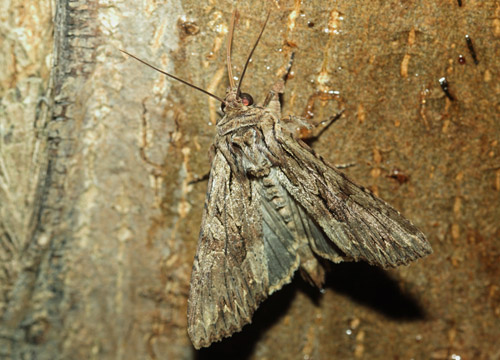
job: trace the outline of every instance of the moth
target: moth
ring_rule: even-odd
[[[305,119],[294,116],[282,117],[279,96],[284,90],[284,80],[279,79],[261,105],[254,104],[252,97],[240,90],[244,74],[269,18],[269,14],[248,57],[238,84],[234,81],[230,59],[236,12],[232,16],[227,45],[227,68],[230,84],[223,99],[159,69],[131,55],[127,54],[168,76],[204,92],[220,101],[224,115],[216,124],[216,134],[212,149],[212,160],[198,246],[193,266],[188,303],[188,332],[195,349],[206,347],[241,330],[243,326],[251,322],[252,316],[262,301],[289,282],[297,270],[312,284],[321,288],[325,277],[323,258],[335,262],[362,260],[383,267],[395,267],[430,254],[432,250],[423,233],[392,207],[352,181],[336,168],[327,163],[296,135],[296,128],[311,128]]]

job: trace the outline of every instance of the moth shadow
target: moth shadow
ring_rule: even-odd
[[[426,315],[418,300],[410,294],[403,292],[399,286],[397,281],[391,278],[388,273],[381,269],[362,263],[342,263],[332,265],[326,280],[325,289],[330,289],[337,293],[346,295],[354,301],[369,307],[381,313],[390,318],[403,321],[415,321],[425,319]],[[211,345],[196,352],[196,360],[235,358],[244,360],[250,358],[254,351],[257,343],[269,328],[285,315],[298,292],[305,293],[316,305],[320,305],[321,297],[320,291],[309,284],[296,274],[292,282],[266,300],[258,309],[253,316],[252,324],[244,327],[242,331]]]
[[[380,268],[369,265],[365,263],[360,262],[358,263],[343,263],[334,265],[329,272],[325,287],[330,289],[337,293],[346,295],[353,300],[370,308],[390,318],[403,321],[413,321],[424,320],[427,316],[426,312],[421,306],[417,298],[411,294],[403,291],[396,280],[390,277],[389,273]]]
[[[295,276],[291,284],[287,285],[264,301],[255,313],[252,320],[252,324],[245,326],[241,332],[233,334],[230,338],[225,338],[220,342],[214,343],[208,348],[203,348],[196,352],[196,359],[200,360],[213,359],[249,359],[254,352],[257,343],[267,330],[283,316],[287,313],[289,307],[296,295],[300,291],[304,291],[308,285],[301,281],[297,281],[298,276]]]

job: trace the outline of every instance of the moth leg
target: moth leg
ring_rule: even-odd
[[[280,91],[282,94],[282,90],[284,87],[284,83],[281,79],[282,84],[279,82],[276,83],[271,90],[267,95],[262,107],[269,109],[274,113],[280,115],[281,113],[281,104],[279,98]],[[281,89],[279,88],[280,86],[281,84]]]
[[[192,180],[188,182],[188,185],[191,185],[208,180],[210,176],[210,172],[208,172],[201,176],[196,174],[194,175]]]
[[[307,281],[311,285],[317,287],[318,289],[322,289],[325,281],[325,269],[322,264],[321,260],[316,257],[311,250],[308,243],[304,243],[298,250],[300,257],[300,273],[303,279]]]
[[[335,164],[335,167],[338,169],[346,169],[352,167],[356,165],[355,163],[348,163],[344,164]]]
[[[205,181],[209,179],[210,175],[210,171],[201,176],[197,174],[193,175],[193,179],[192,180],[188,182],[188,185],[196,184],[196,183]],[[209,153],[210,163],[214,163],[213,162],[215,155],[215,146],[213,145],[211,145]]]
[[[294,61],[294,58],[295,54],[293,51],[290,56],[290,58],[286,66],[278,71],[278,75],[285,83],[288,78]]]
[[[266,97],[262,106],[270,110],[280,118],[281,116],[281,109],[280,94],[283,94],[284,90],[285,82],[282,78],[275,83]]]
[[[286,128],[293,134],[296,139],[310,139],[316,139],[336,121],[340,118],[344,111],[342,110],[327,120],[316,124],[312,124],[308,122],[306,118],[290,115],[288,119],[282,119],[283,122]]]
[[[285,84],[289,74],[290,73],[294,58],[294,53],[292,53],[290,57],[289,61],[285,68],[278,71],[279,75],[279,79],[273,86],[271,90],[266,97],[263,103],[263,107],[269,108],[276,114],[281,114],[281,106],[280,99],[279,95],[284,93]]]

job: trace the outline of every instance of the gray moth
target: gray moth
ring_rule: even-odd
[[[159,69],[122,50],[125,53],[168,76],[195,88],[219,100],[223,107],[224,116],[218,120],[212,152],[212,161],[197,251],[194,259],[188,303],[188,333],[196,350],[208,346],[241,330],[244,325],[249,324],[255,311],[264,299],[290,282],[297,269],[310,284],[322,288],[325,276],[323,258],[336,263],[344,261],[363,261],[383,267],[393,267],[405,264],[430,254],[432,250],[423,233],[391,206],[364,188],[357,185],[335,167],[328,164],[300,139],[296,132],[297,128],[312,128],[305,119],[294,116],[282,117],[279,96],[284,90],[284,81],[279,79],[261,105],[254,104],[252,97],[239,90],[250,58],[264,30],[264,25],[244,67],[239,83],[235,84],[230,63],[231,44],[236,15],[233,11],[227,47],[229,86],[223,99]]]

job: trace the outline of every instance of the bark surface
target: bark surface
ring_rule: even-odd
[[[158,2],[41,1],[34,4],[16,0],[1,4],[0,83],[0,359],[187,359],[226,355],[250,359],[276,358],[343,359],[357,358],[474,359],[499,358],[500,318],[500,133],[499,112],[500,4],[493,0],[421,2],[393,1],[328,1],[222,2],[185,0]],[[386,271],[360,263],[332,265],[323,295],[296,276],[293,282],[272,296],[258,309],[252,323],[236,336],[196,353],[187,336],[187,296],[207,183],[190,181],[207,173],[219,103],[201,93],[170,80],[120,53],[120,47],[222,97],[228,84],[225,63],[225,42],[233,5],[241,11],[233,47],[234,75],[238,76],[268,10],[273,13],[241,88],[260,103],[294,51],[293,75],[285,87],[283,115],[297,114],[318,122],[345,108],[345,115],[311,144],[329,163],[355,163],[344,171],[356,182],[367,187],[403,213],[427,235],[435,253],[409,266]],[[479,61],[475,64],[464,36],[470,37]],[[438,81],[446,76],[451,97],[447,97]]]

